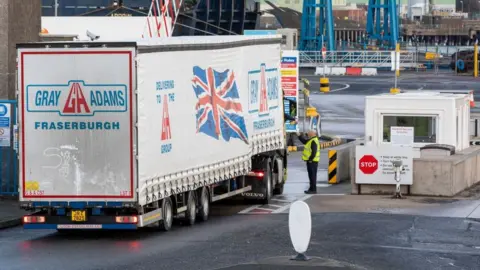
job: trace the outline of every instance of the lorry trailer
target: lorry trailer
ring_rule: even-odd
[[[19,188],[19,199],[21,207],[33,212],[23,218],[24,229],[135,229],[151,225],[166,231],[171,230],[173,218],[181,218],[189,225],[208,219],[212,202],[235,196],[259,200],[267,205],[274,194],[281,194],[286,180],[287,157],[283,99],[280,83],[281,36],[241,36],[177,37],[147,41],[125,42],[58,42],[26,43],[17,45],[18,64]]]

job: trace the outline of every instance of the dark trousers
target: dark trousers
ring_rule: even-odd
[[[316,191],[317,189],[316,182],[317,184],[317,176],[318,166],[318,162],[306,162],[307,166],[307,170],[308,174],[310,187],[309,186],[309,191]]]

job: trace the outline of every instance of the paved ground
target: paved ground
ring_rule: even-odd
[[[287,262],[286,257],[294,255],[289,238],[287,223],[288,216],[284,214],[276,215],[239,215],[227,217],[214,217],[207,223],[197,225],[191,228],[179,227],[168,233],[160,233],[148,230],[137,232],[86,232],[69,235],[63,235],[48,231],[24,231],[19,228],[0,231],[0,253],[1,269],[136,269],[196,269],[304,269],[299,267],[281,268],[275,265]],[[312,218],[312,235],[308,255],[324,259],[317,259],[314,265],[305,269],[330,269],[319,267],[328,263],[346,266],[342,269],[478,269],[480,257],[480,223],[458,218],[445,218],[399,215],[362,213],[313,213]],[[234,267],[236,264],[261,263],[265,268]]]

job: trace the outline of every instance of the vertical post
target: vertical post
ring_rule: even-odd
[[[55,8],[54,6],[55,10],[54,8],[55,12],[55,17],[59,16],[58,15],[58,0],[55,0]]]
[[[474,48],[474,77],[478,77],[478,41],[475,41]]]
[[[398,70],[397,63],[396,59],[397,61],[397,52],[395,52],[394,56],[396,57],[393,59],[394,63],[395,74],[394,77],[395,78],[394,83],[394,89],[398,89],[397,86],[397,72]]]
[[[400,45],[397,41],[396,46],[396,57],[400,58]],[[396,66],[396,77],[399,77],[400,75],[400,65],[400,61],[398,61],[398,65],[399,65],[397,68]],[[396,63],[397,65],[397,60]]]
[[[334,29],[333,13],[332,8],[332,0],[325,0],[326,7],[327,13],[327,24],[328,30],[327,28],[328,46],[328,51],[335,51]]]
[[[303,90],[304,98],[304,103],[303,108],[304,112],[303,123],[303,132],[306,132],[307,129],[306,128],[307,109],[308,105],[308,97],[305,90],[304,92]],[[298,111],[298,107],[297,105],[297,109]]]
[[[391,67],[394,72],[394,88],[392,88],[390,89],[390,93],[395,94],[400,93],[400,91],[397,86],[397,78],[399,75],[400,60],[399,49],[399,45],[400,44],[396,43],[396,47],[395,51],[391,51],[391,61],[392,66]]]

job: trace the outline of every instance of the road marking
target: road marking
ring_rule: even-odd
[[[286,195],[278,195],[283,199],[276,198],[274,197],[270,200],[277,204],[260,205],[262,204],[253,205],[237,213],[239,214],[269,214],[278,213],[283,211],[289,208],[292,203],[298,200],[305,200],[312,196],[303,194],[299,196],[297,195],[288,194]],[[266,207],[278,208],[276,209],[270,209]],[[281,196],[286,196],[286,198]]]
[[[284,202],[285,203],[290,203],[291,201],[279,199],[272,199],[272,201]]]
[[[275,214],[280,213],[290,208],[291,204],[292,203],[288,204],[284,206],[283,207],[273,211],[272,214]],[[311,197],[313,196],[311,195],[308,195],[304,196],[301,198],[297,200],[299,201],[304,201],[310,198]]]
[[[346,86],[345,87],[329,91],[329,93],[336,92],[348,89],[349,87],[350,89],[350,85],[348,84],[342,84]],[[337,84],[335,83],[330,83],[331,85],[333,84]]]
[[[261,206],[262,205],[257,204],[259,205],[254,205],[243,210],[238,213],[239,214],[244,214],[249,212]]]
[[[345,86],[337,89],[331,90],[329,92],[325,93],[320,93],[312,92],[315,94],[326,94],[334,92],[336,92],[348,89],[349,87],[350,89],[350,85],[349,84],[341,83],[330,83],[330,85],[335,85],[340,84],[338,85],[343,85]]]

